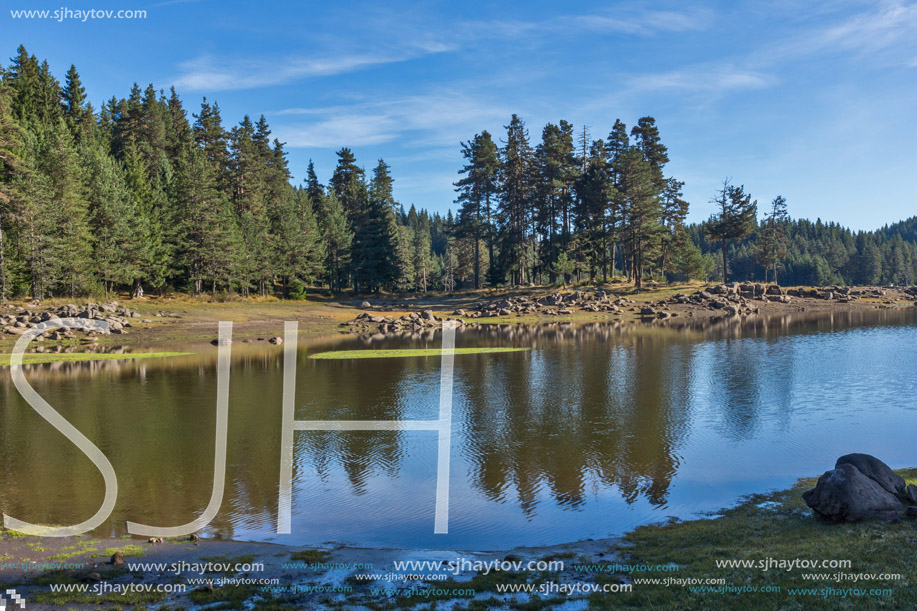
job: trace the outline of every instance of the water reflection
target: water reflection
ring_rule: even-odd
[[[685,515],[730,503],[736,496],[821,470],[839,453],[874,450],[892,464],[906,453],[917,385],[908,366],[917,354],[917,312],[913,309],[702,320],[683,319],[676,324],[610,323],[482,326],[458,332],[457,346],[511,345],[533,349],[518,353],[463,355],[455,359],[452,532],[445,540],[431,535],[436,442],[429,432],[300,432],[295,436],[294,533],[286,542],[307,543],[343,539],[360,544],[414,546],[449,544],[490,547],[599,536],[666,515]],[[216,348],[201,344],[192,356],[161,360],[73,362],[27,366],[27,376],[37,391],[106,453],[119,475],[119,499],[104,533],[123,534],[125,520],[164,526],[186,523],[201,512],[209,500],[214,448]],[[435,418],[438,410],[439,361],[437,357],[335,361],[308,360],[310,352],[365,347],[439,347],[439,335],[428,331],[421,336],[317,338],[299,346],[296,419],[390,420]],[[280,452],[281,348],[240,343],[233,346],[226,498],[209,534],[254,539],[270,538],[275,525]],[[0,379],[0,505],[5,513],[33,522],[75,523],[94,513],[102,497],[102,479],[91,463],[22,401],[5,374]]]

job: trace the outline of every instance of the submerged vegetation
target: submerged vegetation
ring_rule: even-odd
[[[188,352],[150,352],[148,353],[123,353],[119,354],[103,353],[27,353],[23,355],[23,365],[63,362],[98,361],[103,360],[130,360],[184,356],[193,354]],[[9,366],[11,354],[0,354],[0,366]]]
[[[360,359],[379,358],[400,358],[424,356],[442,356],[442,348],[425,348],[423,349],[377,349],[332,351],[313,354],[308,358],[326,360]],[[457,355],[478,354],[487,354],[526,351],[531,348],[519,347],[479,347],[477,348],[455,348],[453,353]]]

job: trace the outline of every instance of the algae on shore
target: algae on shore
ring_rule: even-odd
[[[183,356],[193,354],[189,352],[142,352],[138,353],[124,353],[120,354],[104,353],[27,353],[23,355],[23,365],[62,362],[73,362],[107,360],[129,360]],[[11,354],[1,354],[0,359],[0,366],[9,366]]]
[[[333,360],[379,358],[399,358],[421,356],[441,356],[442,348],[425,348],[423,349],[377,349],[332,351],[316,353],[308,357],[312,359]],[[527,351],[532,348],[520,347],[480,347],[476,348],[457,348],[453,350],[456,355],[501,353]]]

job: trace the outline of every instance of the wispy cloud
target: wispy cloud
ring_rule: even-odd
[[[457,142],[468,138],[487,124],[505,120],[511,112],[501,104],[494,104],[456,91],[442,91],[430,94],[399,97],[385,100],[327,107],[286,109],[271,114],[280,117],[299,117],[307,120],[283,124],[285,120],[275,121],[275,130],[290,147],[336,148],[342,146],[366,146],[401,139],[411,146],[455,146]]]
[[[712,23],[712,14],[707,11],[697,9],[689,12],[665,11],[646,11],[630,14],[595,14],[567,17],[554,22],[553,29],[560,27],[577,26],[580,30],[585,29],[597,32],[615,32],[636,35],[650,35],[661,32],[679,32],[696,31],[705,29]]]
[[[631,77],[628,88],[632,92],[647,92],[667,90],[694,93],[725,93],[739,90],[758,89],[769,87],[775,83],[774,77],[760,72],[751,71],[727,65],[720,66],[692,66],[668,72]]]
[[[750,59],[753,63],[766,64],[826,53],[851,52],[866,54],[875,54],[886,50],[906,47],[912,50],[917,46],[917,38],[913,35],[917,29],[917,3],[881,2],[869,11],[861,12],[836,23],[816,27],[790,37],[779,40],[755,53]]]
[[[352,72],[374,66],[406,61],[423,55],[442,52],[448,49],[446,45],[425,41],[412,49],[389,54],[360,54],[320,57],[293,57],[277,60],[241,60],[203,56],[184,63],[180,67],[183,73],[172,82],[176,87],[194,91],[218,91],[250,89],[287,83],[307,78],[328,76]]]
[[[462,41],[466,44],[480,41],[529,39],[535,41],[543,39],[555,40],[559,36],[581,36],[585,34],[621,34],[635,36],[650,36],[658,33],[695,31],[707,29],[713,21],[713,14],[705,10],[693,9],[688,11],[643,11],[625,10],[613,12],[606,11],[574,15],[563,15],[543,21],[497,19],[485,21],[466,21],[451,25],[440,34],[444,39]]]

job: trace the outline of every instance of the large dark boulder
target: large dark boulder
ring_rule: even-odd
[[[887,465],[879,459],[867,454],[853,453],[840,457],[836,462],[835,468],[842,464],[850,464],[856,467],[862,474],[876,482],[887,491],[899,497],[904,497],[906,493],[906,482]]]
[[[903,505],[897,498],[873,480],[867,477],[852,464],[842,463],[833,470],[826,472],[818,480],[815,488],[804,493],[802,500],[819,515],[832,522],[857,522],[870,519],[880,519],[888,521],[895,521]]]

